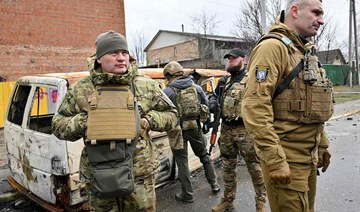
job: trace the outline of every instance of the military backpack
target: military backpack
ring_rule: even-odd
[[[181,125],[183,130],[190,129],[194,128],[200,125],[200,120],[201,110],[202,110],[200,102],[199,102],[197,90],[194,84],[184,89],[181,89],[170,86],[174,91],[176,95],[176,103]]]

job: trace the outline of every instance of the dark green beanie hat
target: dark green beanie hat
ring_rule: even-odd
[[[128,51],[128,47],[126,39],[124,36],[118,33],[111,30],[109,31],[101,34],[97,37],[95,42],[96,46],[96,59],[100,58],[104,55],[110,52],[120,50],[124,50]]]

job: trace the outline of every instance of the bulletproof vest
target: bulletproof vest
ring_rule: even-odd
[[[88,118],[87,139],[92,141],[111,140],[125,140],[129,141],[133,140],[138,136],[140,128],[139,121],[139,113],[136,100],[130,87],[131,86],[98,86],[95,92],[91,95],[89,100],[90,104],[90,109],[88,113]]]
[[[180,119],[180,124],[182,125],[182,129],[191,129],[196,127],[199,123],[201,111],[200,103],[198,98],[198,94],[195,86],[194,84],[184,89],[182,89],[176,88],[172,86],[171,87],[174,91],[176,95],[176,100],[177,108]]]
[[[88,113],[88,123],[86,143],[86,150],[89,162],[89,168],[92,179],[90,186],[94,195],[99,198],[108,198],[118,196],[124,196],[128,195],[134,191],[133,156],[135,150],[140,127],[138,106],[132,90],[129,86],[98,86],[93,94],[89,97],[90,109]]]
[[[230,83],[230,77],[227,79],[225,88],[223,104],[222,105],[222,118],[228,121],[239,120],[237,119],[242,118],[241,107],[241,105],[244,93],[245,88],[245,84],[247,77],[247,72],[244,77],[240,81],[232,83]]]
[[[275,38],[280,40],[287,46],[290,57],[294,59],[294,61],[289,61],[294,68],[299,62],[304,63],[304,67],[285,90],[273,100],[274,119],[279,120],[291,121],[301,123],[322,123],[328,120],[332,115],[334,110],[333,105],[332,83],[327,76],[324,68],[322,67],[315,54],[313,45],[309,44],[306,46],[306,54],[301,53],[286,36],[276,34],[272,34],[269,38]],[[283,79],[287,76],[283,76],[282,81]],[[263,40],[267,38],[262,38]]]

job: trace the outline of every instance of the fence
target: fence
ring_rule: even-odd
[[[326,73],[334,85],[345,85],[347,81],[350,68],[348,66],[342,65],[323,65],[326,71]]]
[[[5,114],[9,100],[12,90],[15,84],[15,82],[0,82],[0,128],[2,128],[4,126]]]

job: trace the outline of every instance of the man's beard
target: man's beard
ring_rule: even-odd
[[[234,74],[236,74],[240,71],[241,67],[242,66],[237,65],[235,66],[227,67],[226,71],[233,75]]]
[[[226,69],[226,71],[230,73],[231,75],[235,75],[238,74],[242,67],[242,64],[243,66],[241,59],[238,64],[233,66],[228,66]]]

